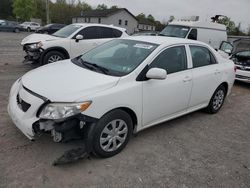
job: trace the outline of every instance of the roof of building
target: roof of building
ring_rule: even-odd
[[[107,17],[116,13],[120,11],[125,11],[129,13],[133,18],[137,20],[137,18],[129,11],[125,8],[116,8],[114,9],[95,10],[91,10],[82,12],[82,13],[80,17],[99,17],[97,18],[103,17]]]

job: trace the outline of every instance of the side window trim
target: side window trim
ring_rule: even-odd
[[[164,48],[155,55],[146,66],[148,66],[150,69],[150,65],[155,61],[158,56],[166,50],[174,47],[184,47],[184,50],[186,58],[186,68],[185,70],[177,71],[179,72],[167,73],[169,74],[173,74],[188,70],[189,70],[189,65],[190,65],[189,61],[190,62],[188,57],[187,46],[186,44],[173,44],[175,45],[171,45]]]
[[[188,50],[188,52],[190,56],[191,65],[192,65],[190,68],[191,69],[205,67],[211,65],[218,64],[218,62],[217,58],[213,52],[207,47],[203,45],[197,44],[187,44]],[[214,57],[215,63],[207,65],[196,67],[193,66],[193,61],[191,50],[191,46],[205,48],[208,50],[210,58],[210,60],[212,55],[213,59]]]

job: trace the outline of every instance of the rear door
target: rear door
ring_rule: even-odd
[[[220,64],[218,64],[214,54],[206,47],[204,46],[189,45],[190,53],[192,61],[193,66],[192,71],[193,82],[191,98],[190,100],[189,107],[192,108],[198,107],[204,105],[209,102],[210,99],[215,90],[219,85],[222,77],[222,70],[221,72]]]

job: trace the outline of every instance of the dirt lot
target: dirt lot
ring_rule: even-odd
[[[49,136],[45,136],[34,142],[29,141],[13,124],[6,111],[9,90],[15,80],[34,67],[22,64],[23,54],[20,44],[21,39],[28,34],[22,33],[0,33],[0,187],[79,187],[176,187],[180,188],[223,187],[229,188],[242,187],[250,188],[250,84],[236,83],[231,94],[227,99],[224,106],[218,114],[212,116],[202,112],[196,112],[177,119],[154,127],[144,131],[132,138],[123,152],[116,156],[108,159],[99,159],[95,158],[83,160],[76,163],[55,167],[51,165],[54,159],[60,156],[64,151],[80,146],[81,141],[64,144],[53,143]]]

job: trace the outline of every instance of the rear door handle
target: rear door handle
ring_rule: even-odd
[[[183,82],[188,82],[192,80],[193,79],[189,76],[186,76],[183,80]]]

